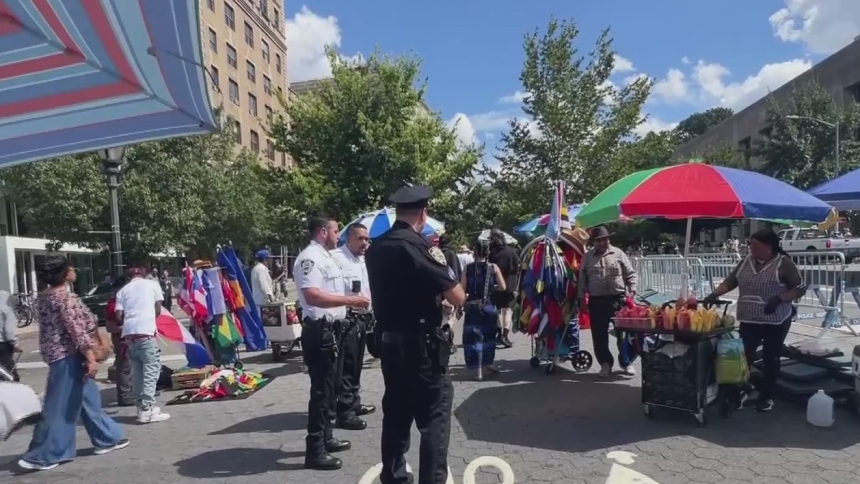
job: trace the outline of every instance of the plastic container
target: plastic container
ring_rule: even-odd
[[[835,420],[834,411],[834,400],[824,392],[825,391],[820,389],[808,400],[807,411],[807,421],[814,426],[821,427],[828,427],[832,426]]]

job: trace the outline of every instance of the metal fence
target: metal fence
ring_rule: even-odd
[[[791,257],[808,287],[806,294],[795,302],[799,310],[798,321],[807,324],[819,319],[823,335],[826,330],[845,325],[856,335],[851,323],[860,318],[860,288],[851,287],[847,290],[857,302],[849,301],[852,311],[857,311],[858,315],[846,314],[845,308],[846,280],[846,265],[843,253],[827,252],[792,253]],[[653,291],[672,299],[680,295],[685,279],[688,283],[688,291],[700,297],[704,297],[718,287],[743,259],[739,254],[725,253],[696,253],[686,259],[679,255],[653,255],[641,257],[631,257],[631,263],[638,273],[640,292]],[[737,300],[737,292],[733,290],[724,297]]]

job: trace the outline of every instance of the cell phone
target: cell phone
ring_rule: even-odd
[[[354,293],[360,293],[361,291],[361,281],[359,280],[353,280],[351,286],[351,291]]]

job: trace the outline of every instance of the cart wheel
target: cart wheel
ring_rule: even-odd
[[[548,363],[545,368],[544,370],[547,375],[554,373],[555,369],[555,364],[553,363]]]
[[[697,420],[697,425],[699,428],[703,428],[707,427],[708,422],[706,416],[703,411],[700,412],[696,414],[695,415],[695,416]]]
[[[240,361],[238,361],[234,363],[233,367],[237,370],[242,370],[244,367],[243,363]]]
[[[653,411],[650,405],[644,403],[643,408],[645,416],[649,419],[653,419],[654,417]]]
[[[282,346],[278,343],[271,343],[272,354],[272,358],[274,362],[278,363],[284,361],[284,356],[282,352]]]
[[[575,371],[581,372],[588,371],[592,367],[593,363],[593,358],[591,354],[587,351],[581,350],[572,355],[570,359],[572,366]]]
[[[533,368],[538,368],[540,365],[540,359],[536,357],[532,357],[529,361],[530,366]]]
[[[288,357],[293,350],[297,347],[297,340],[287,342],[284,346],[281,351],[282,351],[283,358],[284,358]]]

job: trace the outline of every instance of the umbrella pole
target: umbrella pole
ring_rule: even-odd
[[[689,297],[689,281],[691,269],[688,259],[691,242],[692,228],[692,224],[693,220],[692,217],[688,217],[687,221],[685,237],[685,243],[683,255],[684,259],[684,273],[682,279],[681,297],[685,299]]]

